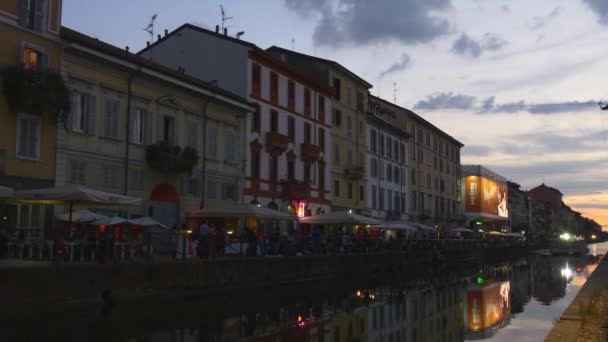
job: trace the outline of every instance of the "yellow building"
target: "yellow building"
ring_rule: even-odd
[[[366,136],[367,102],[369,90],[372,85],[350,71],[337,62],[307,55],[274,46],[266,50],[289,64],[305,72],[311,77],[326,84],[334,89],[331,132],[332,148],[332,208],[336,211],[353,210],[358,213],[369,214],[366,196],[366,183],[365,166],[367,158]]]
[[[3,71],[0,75],[0,123],[0,185],[18,189],[25,189],[45,187],[53,184],[55,169],[56,136],[58,113],[53,110],[36,109],[26,103],[28,98],[37,98],[33,93],[29,94],[20,87],[5,87],[6,82],[22,80],[25,73],[41,78],[45,89],[46,74],[59,71],[61,55],[61,46],[59,36],[62,0],[2,0],[0,4],[0,39],[2,46],[0,53],[0,67]],[[3,225],[10,228],[17,227],[23,230],[25,238],[37,238],[52,215],[41,206],[17,205],[7,205],[2,208]],[[8,95],[7,90],[16,91],[20,94],[25,93],[26,99],[17,99],[14,94]],[[6,71],[10,69],[20,71],[11,77]],[[8,103],[19,103],[18,108]],[[43,104],[41,100],[36,104]]]
[[[217,205],[239,202],[243,185],[245,117],[253,109],[244,99],[207,83],[185,75],[182,70],[173,70],[119,48],[67,28],[61,28],[61,38],[65,44],[62,68],[71,96],[72,110],[63,129],[58,132],[56,184],[82,184],[88,187],[143,198],[143,206],[124,212],[112,212],[107,214],[150,216],[169,226],[183,223],[189,213],[213,202]]]

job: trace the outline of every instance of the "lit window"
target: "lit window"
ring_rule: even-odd
[[[41,68],[42,62],[42,52],[39,51],[35,49],[28,47],[23,49],[23,63],[25,68],[28,69],[33,70],[37,70]]]

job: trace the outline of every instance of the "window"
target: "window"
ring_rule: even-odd
[[[318,101],[318,120],[320,123],[324,123],[325,121],[325,99],[323,96],[319,96]]]
[[[388,159],[392,159],[392,139],[390,137],[386,137],[386,150]]]
[[[387,193],[387,210],[392,210],[393,206],[393,192],[392,190],[388,190]]]
[[[395,212],[399,212],[400,208],[400,201],[399,194],[395,191],[394,195],[393,206],[393,211]]]
[[[39,159],[40,155],[40,117],[27,115],[19,113],[17,121],[17,149],[16,153],[18,158]]]
[[[406,197],[405,193],[402,193],[401,196],[401,213],[406,213]]]
[[[362,92],[358,92],[357,101],[358,106],[358,110],[363,112],[365,107],[364,103],[365,101],[365,97],[363,93]]]
[[[336,127],[340,127],[341,126],[342,118],[342,113],[340,110],[336,109],[334,113],[333,122]]]
[[[431,187],[431,175],[429,174],[427,174],[427,187],[430,191]]]
[[[145,144],[146,140],[147,114],[146,110],[141,108],[136,108],[133,112],[131,120],[131,137],[130,139],[132,143],[139,144]]]
[[[254,178],[259,178],[260,176],[260,151],[258,150],[256,151],[252,151],[251,175]]]
[[[182,193],[185,195],[196,196],[198,195],[200,191],[199,180],[197,177],[187,176],[183,176],[182,179]]]
[[[372,205],[372,209],[377,209],[377,188],[376,186],[372,186],[371,189],[371,193],[372,199],[371,197]]]
[[[131,170],[131,183],[130,181],[131,190],[143,191],[144,189],[144,174],[143,170],[139,169],[135,169]]]
[[[161,140],[170,144],[170,145],[174,145],[176,143],[175,134],[176,128],[175,121],[175,117],[171,115],[162,115],[160,125],[161,123]]]
[[[445,181],[442,179],[440,182],[440,191],[442,194],[445,190]]]
[[[417,195],[415,191],[414,191],[412,192],[411,193],[411,207],[414,211],[417,210]]]
[[[258,106],[256,106],[256,108],[252,116],[252,131],[255,132],[260,132],[260,126],[261,121],[260,116],[260,107]]]
[[[260,65],[254,63],[253,65],[252,63],[252,95],[255,96],[260,97],[261,87],[261,69]]]
[[[270,155],[269,159],[270,161],[269,172],[270,180],[274,182],[278,181],[278,156],[276,155]]]
[[[334,196],[339,197],[340,195],[340,182],[336,180],[335,182],[334,180]]]
[[[229,183],[226,183],[222,184],[222,199],[225,200],[237,200],[237,197],[236,184]]]
[[[341,99],[341,80],[337,78],[334,78],[332,84],[334,89],[336,100],[340,101]]]
[[[279,116],[277,111],[275,110],[270,110],[270,130],[273,132],[278,132],[279,130]]]
[[[384,189],[380,187],[379,190],[379,210],[384,210]]]
[[[47,12],[47,5],[48,5],[46,0],[19,0],[19,25],[41,32],[43,31]]]
[[[218,155],[218,136],[217,127],[213,124],[206,124],[205,141],[205,150],[206,158],[217,159]]]
[[[379,135],[380,149],[380,156],[382,156],[383,157],[385,152],[384,137],[384,135],[382,134]]]
[[[39,70],[44,67],[43,62],[44,55],[43,55],[42,51],[29,47],[25,47],[23,50],[23,64],[24,68],[31,70]]]
[[[340,146],[339,144],[335,144],[334,159],[334,160],[336,164],[340,164]]]
[[[352,183],[348,183],[347,186],[347,195],[348,199],[352,199],[353,197],[353,187]]]
[[[310,183],[311,181],[311,166],[310,162],[306,161],[303,164],[303,168],[304,180],[305,182]]]
[[[290,116],[288,116],[288,134],[289,140],[293,143],[295,143],[295,136],[296,132],[295,125],[295,121],[294,117]]]
[[[434,157],[434,167],[436,170],[438,166],[437,157]]]
[[[320,192],[323,192],[325,188],[325,166],[319,165],[318,168],[319,189]]]
[[[209,199],[216,199],[217,197],[217,187],[218,185],[216,181],[211,179],[207,181],[206,188],[206,197]]]
[[[400,158],[401,163],[405,163],[406,161],[405,157],[406,158],[405,154],[406,152],[405,148],[405,144],[401,143],[401,160]]]
[[[288,179],[291,180],[295,179],[295,161],[291,160],[290,159],[287,163],[288,173]]]
[[[199,139],[200,133],[200,125],[198,121],[192,120],[187,120],[185,130],[186,128],[186,145],[187,147],[191,147],[197,150],[198,151],[200,147]]]
[[[360,201],[364,201],[364,194],[365,194],[364,190],[364,186],[360,185],[359,188],[359,199]]]
[[[318,133],[318,141],[321,153],[325,153],[325,132],[324,128],[320,127],[319,126]]]
[[[311,114],[311,90],[307,88],[305,88],[304,93],[304,113],[305,115],[310,116]]]
[[[378,160],[375,158],[371,158],[371,164],[370,162],[371,168],[371,177],[373,178],[377,178],[378,174]]]
[[[347,133],[350,137],[352,134],[352,116],[350,115],[348,115],[347,120]]]
[[[114,168],[106,166],[104,166],[103,169],[103,186],[108,187],[113,187],[114,185]]]
[[[70,119],[69,127],[71,131],[79,132],[84,133],[87,128],[88,115],[92,105],[90,102],[92,98],[89,95],[78,92],[72,92],[71,104],[72,108]]]
[[[394,159],[395,161],[399,161],[399,142],[396,140],[394,140],[393,143],[394,155]]]
[[[416,170],[414,169],[412,169],[411,174],[412,185],[416,185]]]
[[[359,135],[363,137],[365,134],[365,126],[363,121],[359,121]]]
[[[85,185],[85,162],[81,160],[71,160],[70,162],[69,181],[70,183],[75,184]]]
[[[399,169],[398,167],[394,167],[393,170],[393,179],[395,184],[399,184],[399,177],[400,177],[399,173]]]
[[[288,109],[293,112],[294,110],[295,112],[295,85],[294,81],[290,80],[288,82]]]
[[[353,88],[349,87],[347,89],[347,102],[349,106],[352,105],[352,89]]]
[[[278,83],[279,83],[277,74],[271,71],[270,76],[270,101],[275,104],[279,103],[278,102]]]
[[[224,157],[225,161],[232,162],[237,162],[237,150],[238,140],[235,128],[228,126],[224,126]]]
[[[353,164],[353,153],[352,149],[348,149],[347,158],[347,164],[350,166],[354,165]]]
[[[310,123],[306,122],[304,125],[304,143],[309,144],[311,143],[311,127]]]
[[[392,169],[391,164],[388,164],[387,162],[386,169],[386,178],[388,182],[392,182]]]
[[[377,134],[375,129],[371,129],[373,130],[370,130],[370,143],[371,151],[374,153],[378,152],[377,151]]]

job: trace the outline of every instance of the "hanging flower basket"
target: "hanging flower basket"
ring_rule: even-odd
[[[31,114],[54,113],[58,115],[58,121],[62,122],[70,111],[70,102],[68,89],[63,79],[59,73],[48,69],[44,70],[31,70],[18,65],[13,65],[2,69],[3,87],[4,93],[10,110],[14,112],[26,112]]]
[[[172,146],[166,142],[160,142],[160,143],[148,145],[146,149],[146,161],[150,167],[161,171],[170,172],[184,172],[191,171],[198,162],[199,158],[197,151],[191,147],[182,148],[178,146]]]

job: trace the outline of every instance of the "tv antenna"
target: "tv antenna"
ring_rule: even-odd
[[[143,30],[149,33],[150,35],[150,43],[153,43],[154,37],[154,23],[158,16],[157,14],[153,14],[151,18],[149,23]]]
[[[227,21],[233,19],[233,17],[232,16],[228,17],[223,7],[223,5],[220,5],[221,13],[221,28],[223,33],[225,27],[226,28],[228,27],[225,25]]]
[[[394,100],[394,104],[396,104],[397,100],[397,91],[396,82],[393,82],[393,90]]]
[[[295,39],[293,38],[291,39],[292,47],[292,51],[295,51]]]

